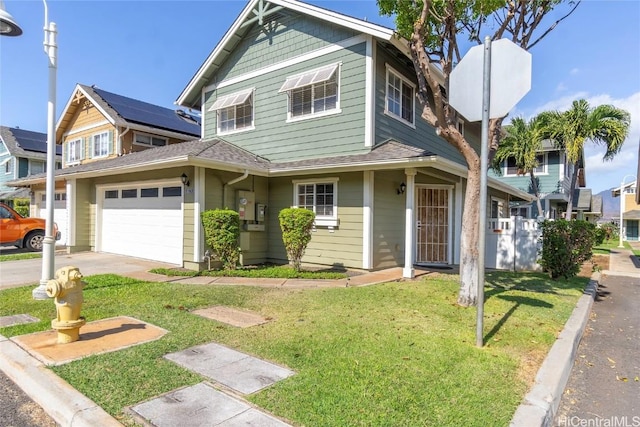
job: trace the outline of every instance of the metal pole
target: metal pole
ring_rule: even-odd
[[[45,236],[43,242],[42,273],[39,285],[32,292],[33,299],[48,299],[45,289],[47,282],[54,277],[55,262],[54,258],[55,248],[54,223],[54,206],[55,184],[54,176],[55,166],[56,137],[55,132],[56,80],[57,65],[56,23],[48,23],[47,2],[43,0],[45,7],[44,48],[49,60],[48,102],[47,115],[47,152],[45,197],[47,214],[45,220]]]
[[[623,216],[625,200],[624,191],[624,181],[626,177],[622,180],[620,188],[620,204],[619,227],[619,243],[618,247],[620,248],[624,248],[623,241]]]
[[[477,308],[476,346],[483,347],[483,328],[484,304],[485,262],[487,194],[488,145],[489,120],[490,100],[491,66],[491,39],[487,36],[484,40],[483,85],[482,114],[481,134],[480,173],[480,189],[478,237],[478,275]]]

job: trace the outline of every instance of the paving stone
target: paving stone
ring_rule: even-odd
[[[219,424],[218,427],[285,427],[290,425],[276,418],[254,409],[251,409],[242,413]]]
[[[214,306],[203,309],[193,311],[193,313],[209,319],[215,320],[235,326],[244,328],[263,324],[268,322],[268,320],[257,313],[245,311],[223,306]]]
[[[15,315],[5,316],[0,317],[0,327],[6,327],[24,324],[39,322],[39,319],[34,317],[27,314],[19,314]]]
[[[163,427],[188,426],[192,427],[217,425],[246,411],[252,409],[249,405],[219,391],[204,383],[200,383],[193,386],[178,390],[132,407],[133,411],[157,427]]]
[[[194,347],[175,353],[165,355],[166,358],[188,369],[198,373],[230,388],[245,394],[250,394],[269,386],[278,381],[286,378],[294,374],[294,372],[274,364],[237,351],[215,343],[211,343]]]

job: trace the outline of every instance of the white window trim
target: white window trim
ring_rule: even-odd
[[[465,134],[465,124],[463,119],[458,118],[456,124],[457,122],[457,129],[461,134],[463,137]]]
[[[504,215],[504,209],[506,205],[506,200],[503,199],[498,197],[492,196],[490,197],[489,208],[489,214],[487,217],[491,219],[496,219],[505,218],[505,216],[501,216],[495,217],[491,216],[491,213],[493,202],[497,202],[498,204],[498,211]],[[508,213],[510,214],[510,210]]]
[[[4,170],[4,173],[7,175],[12,173],[12,167],[11,169],[12,161],[12,157],[9,157],[0,163]]]
[[[298,74],[294,76],[287,77],[285,83],[293,78],[314,73],[320,70],[334,66],[337,68],[330,77],[337,73],[336,78],[336,105],[334,109],[324,111],[317,113],[313,113],[295,117],[292,116],[291,111],[292,107],[291,98],[291,90],[298,89],[308,86],[313,86],[317,84],[323,83],[329,79],[323,81],[302,86],[289,90],[283,91],[281,90],[278,92],[287,94],[287,118],[286,123],[290,123],[319,118],[338,114],[342,113],[341,105],[341,92],[342,62],[337,63],[321,67]]]
[[[83,138],[77,138],[67,141],[64,145],[65,150],[64,157],[64,161],[66,165],[76,165],[80,163],[83,158]],[[72,143],[78,143],[80,146],[80,155],[78,159],[70,162],[70,155],[71,151],[70,147]]]
[[[109,145],[112,143],[109,139],[110,132],[108,131],[102,131],[91,135],[90,145],[91,157],[93,159],[98,159],[105,158],[109,157],[110,149]],[[105,133],[107,136],[107,145],[106,154],[95,155],[95,137],[98,136],[104,135]]]
[[[384,114],[397,120],[414,129],[416,129],[415,123],[416,85],[401,74],[387,63],[386,64],[385,87],[384,110]],[[389,94],[388,90],[389,86],[389,75],[390,73],[398,78],[405,84],[409,85],[412,89],[413,93],[412,102],[412,113],[413,115],[412,122],[406,120],[402,117],[388,110],[388,100]]]
[[[252,89],[245,90],[220,97],[214,103],[207,111],[216,113],[216,135],[228,135],[240,133],[248,131],[255,130],[255,88],[250,88]],[[222,131],[220,127],[220,111],[229,108],[234,108],[247,102],[249,99],[251,107],[251,125],[241,128],[236,128],[226,131]],[[232,104],[225,107],[215,108],[217,102],[224,103],[225,100],[233,98],[240,99],[246,95],[247,95],[243,102],[239,103],[232,102]]]
[[[543,156],[543,161],[542,165],[544,170],[541,172],[534,171],[534,176],[543,176],[549,174],[548,169],[548,153],[545,152],[537,154]],[[503,161],[503,177],[514,177],[523,176],[516,173],[512,174],[508,173],[508,159]]]
[[[333,216],[316,216],[314,223],[315,226],[328,227],[336,227],[339,225],[338,212],[338,187],[339,177],[329,177],[327,178],[310,179],[300,180],[293,180],[293,207],[298,208],[298,185],[303,184],[333,184],[334,188],[333,199]]]
[[[158,146],[150,144],[141,143],[137,142],[137,135],[147,136],[151,138],[161,139],[165,141],[165,146],[169,145],[169,140],[168,138],[155,135],[147,133],[139,132],[134,132],[133,141],[133,145],[151,148],[157,148],[162,146]]]

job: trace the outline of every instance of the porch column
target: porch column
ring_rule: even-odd
[[[66,182],[66,196],[67,226],[66,228],[68,236],[66,238],[66,242],[67,248],[75,247],[76,243],[76,231],[75,227],[76,223],[76,192],[77,184],[76,179],[68,179]]]
[[[203,261],[202,257],[204,253],[204,236],[203,227],[201,223],[200,215],[204,211],[205,201],[205,169],[201,167],[194,167],[194,176],[193,181],[194,195],[193,218],[194,222],[193,251],[193,262],[198,263]]]
[[[374,171],[363,171],[363,209],[362,213],[363,217],[363,237],[362,260],[362,267],[365,271],[373,268],[373,212],[374,190]]]
[[[415,243],[414,238],[415,234],[414,225],[415,186],[415,181],[416,169],[405,169],[406,179],[406,192],[405,221],[405,262],[403,270],[403,278],[412,278],[415,276],[415,272],[413,268],[413,261],[415,258]]]

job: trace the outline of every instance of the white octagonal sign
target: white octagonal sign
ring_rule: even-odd
[[[491,43],[491,65],[490,118],[497,118],[505,116],[531,88],[531,54],[507,39],[501,39]],[[482,120],[483,73],[484,45],[479,45],[470,49],[451,73],[449,85],[449,104],[471,122]]]

